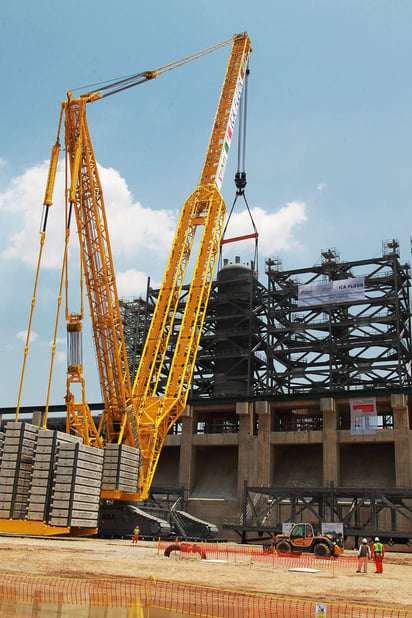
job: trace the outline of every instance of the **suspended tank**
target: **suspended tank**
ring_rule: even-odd
[[[217,396],[230,395],[248,395],[252,371],[251,350],[253,337],[255,296],[256,275],[253,269],[253,264],[249,265],[240,263],[240,257],[235,257],[235,263],[229,263],[226,259],[224,265],[217,275],[217,283],[215,345],[214,381],[213,394]]]

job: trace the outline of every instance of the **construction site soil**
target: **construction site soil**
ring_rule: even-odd
[[[354,603],[376,607],[412,609],[412,554],[386,551],[383,574],[376,574],[373,561],[369,561],[367,574],[356,574],[356,550],[346,550],[344,556],[338,559],[333,570],[321,570],[317,572],[295,572],[275,564],[245,561],[233,563],[229,562],[182,558],[176,552],[167,558],[156,542],[142,541],[132,545],[131,540],[121,539],[42,537],[29,537],[0,535],[0,574],[11,574],[45,576],[51,578],[96,578],[149,577],[213,587],[221,589],[275,595],[281,597],[308,599],[321,603]]]

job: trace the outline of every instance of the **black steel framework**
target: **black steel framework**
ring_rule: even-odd
[[[245,483],[242,515],[239,522],[225,523],[223,528],[237,532],[243,543],[269,539],[274,535],[282,532],[282,523],[312,521],[319,529],[324,522],[343,522],[345,538],[352,537],[356,546],[361,536],[373,537],[378,535],[382,542],[390,544],[412,544],[412,489],[392,488],[383,488],[335,487],[333,483],[328,487],[252,487]]]
[[[266,391],[267,385],[267,299],[266,289],[257,279],[255,273],[248,268],[234,280],[225,280],[224,284],[214,281],[212,287],[195,366],[190,395],[194,399],[216,396],[223,397],[222,393],[216,393],[214,388],[217,366],[225,363],[228,368],[225,378],[228,382],[233,381],[244,381],[246,386],[243,395],[252,396]],[[130,374],[132,381],[135,376],[149,325],[152,317],[159,290],[154,290],[148,285],[146,299],[121,300],[120,305]],[[159,384],[165,386],[168,373],[168,364],[171,360],[179,326],[183,315],[188,287],[184,285],[169,343],[164,370]],[[246,295],[227,294],[227,290],[231,285],[248,290]],[[221,313],[222,306],[226,308],[227,313]],[[237,393],[231,392],[231,397]]]
[[[400,264],[398,241],[383,242],[383,256],[364,260],[341,262],[338,253],[333,249],[322,252],[320,263],[312,267],[286,271],[282,270],[280,261],[267,259],[267,288],[260,283],[251,269],[232,280],[214,281],[211,292],[191,386],[190,399],[233,397],[237,392],[219,392],[215,379],[225,366],[223,381],[228,384],[242,381],[246,388],[237,395],[249,397],[265,395],[294,395],[300,393],[338,392],[355,388],[372,389],[408,387],[412,386],[411,363],[412,353],[410,313],[410,264]],[[135,376],[141,352],[159,292],[148,285],[147,298],[120,302],[131,378]],[[298,285],[348,279],[354,277],[365,277],[365,299],[350,302],[323,304],[307,307],[297,306]],[[181,319],[187,288],[185,286],[176,319],[176,329]],[[173,332],[169,342],[170,356],[177,336]],[[232,291],[240,288],[249,290],[247,295],[240,296]],[[168,362],[160,382],[165,382]]]
[[[384,243],[382,257],[341,263],[336,250],[329,250],[322,253],[321,263],[312,267],[286,271],[281,270],[279,261],[267,260],[268,292],[269,381],[268,392],[286,394],[309,391],[337,391],[352,388],[386,388],[411,385],[411,336],[409,291],[410,285],[410,265],[399,263],[399,244],[395,241]],[[339,304],[322,304],[306,307],[298,306],[298,285],[349,279],[353,277],[365,277],[365,299]]]

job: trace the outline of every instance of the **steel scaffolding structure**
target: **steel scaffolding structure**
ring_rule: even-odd
[[[410,544],[411,538],[412,506],[411,508],[412,490],[404,488],[383,488],[335,487],[332,482],[329,487],[251,487],[245,481],[244,490],[243,510],[239,523],[225,523],[224,529],[233,530],[240,536],[243,542],[252,542],[258,540],[270,540],[274,535],[282,532],[282,523],[289,522],[313,521],[315,526],[320,530],[322,522],[340,522],[344,525],[345,537],[353,537],[356,546],[364,535],[373,538],[378,534],[383,543],[391,545],[397,543]]]
[[[254,396],[261,395],[289,395],[308,392],[333,392],[356,388],[379,388],[408,387],[412,386],[411,363],[412,354],[410,314],[410,264],[400,264],[398,241],[383,242],[382,256],[364,260],[341,262],[335,248],[322,252],[320,263],[311,267],[286,271],[282,270],[280,260],[266,260],[267,287],[259,282],[251,269],[246,267],[219,280],[220,273],[213,283],[191,386],[191,399]],[[147,298],[120,302],[130,371],[133,380],[159,291],[148,286]],[[330,301],[303,307],[297,302],[300,286],[346,281],[353,278],[364,278],[364,298],[341,302]],[[169,345],[170,358],[177,336],[175,332],[181,321],[187,287],[184,287]],[[168,363],[160,382],[165,384]]]
[[[309,391],[337,391],[352,388],[387,388],[411,385],[411,336],[409,291],[410,285],[410,265],[399,263],[399,246],[396,240],[384,243],[382,257],[341,263],[336,250],[329,250],[322,253],[321,264],[312,267],[286,271],[281,270],[279,261],[267,260],[268,293],[269,381],[269,392],[287,394]],[[355,277],[364,277],[364,298],[342,303],[328,302],[301,306],[298,301],[299,285],[317,284],[333,281],[344,281]]]
[[[239,395],[252,396],[266,391],[267,371],[266,361],[267,355],[267,299],[266,290],[250,268],[245,268],[241,273],[237,273],[235,278],[226,278],[223,282],[218,280],[213,282],[195,366],[190,395],[194,398],[216,397]],[[121,300],[120,305],[131,379],[134,379],[150,321],[152,317],[158,293],[148,285],[146,299]],[[182,319],[188,287],[184,285],[169,343],[164,369],[159,382],[164,388],[167,378],[167,371],[177,337],[178,328]]]

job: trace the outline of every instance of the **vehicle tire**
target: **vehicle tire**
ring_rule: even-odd
[[[315,546],[314,550],[314,554],[318,557],[330,557],[331,553],[331,551],[327,544],[323,542],[320,542]]]
[[[276,548],[277,552],[282,553],[290,553],[291,551],[291,547],[288,541],[280,541],[276,546]]]

